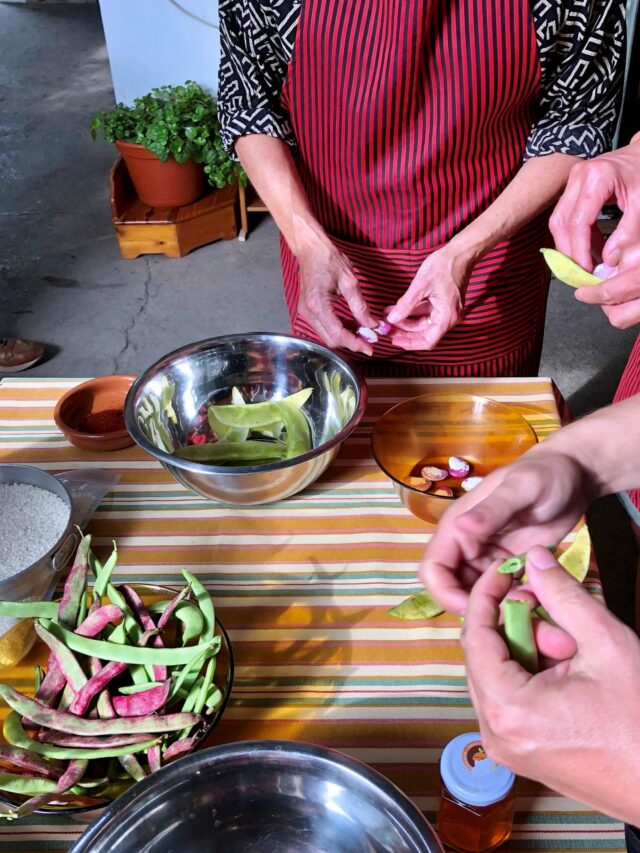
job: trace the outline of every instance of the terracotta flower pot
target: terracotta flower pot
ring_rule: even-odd
[[[146,204],[152,207],[179,207],[193,202],[202,194],[204,179],[203,165],[190,160],[180,165],[172,156],[164,163],[154,154],[140,144],[116,141],[116,145],[124,159],[139,198]]]

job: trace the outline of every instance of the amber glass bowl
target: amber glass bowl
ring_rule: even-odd
[[[54,412],[54,419],[57,427],[64,434],[68,441],[81,449],[97,452],[117,450],[132,446],[135,442],[126,429],[103,433],[94,433],[86,431],[82,425],[88,415],[109,409],[123,409],[128,392],[137,378],[132,375],[113,374],[94,378],[78,385],[66,392],[56,405]]]
[[[447,479],[436,485],[453,487],[456,497],[433,495],[406,484],[405,478],[418,473],[423,465],[430,464],[446,468],[450,455],[462,458],[472,465],[470,476],[484,476],[497,468],[513,461],[537,442],[536,434],[525,419],[514,409],[484,397],[460,393],[456,394],[432,394],[408,399],[388,410],[376,424],[372,435],[373,454],[381,470],[392,480],[395,489],[403,504],[417,517],[432,524],[436,523],[447,509],[462,492],[459,479]]]

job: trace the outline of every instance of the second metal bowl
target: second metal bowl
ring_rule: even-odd
[[[344,359],[323,346],[286,335],[258,333],[214,338],[186,346],[169,354],[145,371],[133,385],[125,404],[125,419],[128,430],[139,445],[163,464],[176,480],[204,497],[233,504],[248,505],[277,501],[301,491],[321,475],[335,456],[343,440],[355,429],[364,412],[367,396],[365,383]],[[277,400],[308,387],[314,390],[303,410],[311,426],[313,448],[297,457],[268,464],[238,466],[201,464],[174,456],[172,451],[187,444],[203,404],[227,401],[234,386],[250,401]],[[152,434],[145,428],[141,415],[149,406],[158,406],[159,431]],[[349,418],[343,418],[340,396],[346,393],[353,396],[353,411]],[[163,404],[170,397],[172,413]]]
[[[203,750],[157,772],[117,799],[78,840],[69,853],[199,853],[205,849],[217,853],[442,853],[443,848],[429,824],[409,798],[379,773],[339,752],[309,744],[280,741],[248,741]]]

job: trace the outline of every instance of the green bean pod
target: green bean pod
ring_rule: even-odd
[[[53,635],[64,643],[73,651],[104,660],[133,664],[149,665],[162,664],[169,666],[181,665],[190,661],[195,651],[212,649],[218,651],[221,644],[221,637],[210,637],[204,642],[198,645],[184,648],[161,648],[133,646],[126,644],[119,644],[108,641],[103,641],[82,637],[48,620],[43,620],[44,627]],[[206,614],[205,616],[205,637],[206,635]]]
[[[3,734],[6,741],[10,744],[49,758],[69,760],[78,759],[91,759],[116,758],[121,755],[137,752],[141,752],[159,743],[160,738],[154,737],[139,743],[110,748],[68,748],[39,742],[30,738],[24,731],[19,714],[12,710],[5,720],[3,727]]]
[[[516,599],[505,599],[503,603],[505,637],[511,658],[519,663],[525,669],[534,675],[538,671],[539,665],[537,649],[535,643],[532,622],[532,615],[529,602]]]
[[[31,699],[22,695],[6,684],[0,684],[0,694],[13,710],[37,724],[71,734],[85,735],[107,735],[143,733],[154,734],[174,731],[200,722],[200,717],[192,714],[171,714],[163,716],[150,715],[147,717],[117,718],[105,720],[88,719],[50,709]]]

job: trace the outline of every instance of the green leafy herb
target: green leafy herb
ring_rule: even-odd
[[[215,187],[222,188],[239,180],[246,185],[246,176],[242,168],[229,157],[222,144],[215,98],[194,81],[187,81],[184,85],[156,87],[148,94],[136,99],[131,107],[119,102],[111,111],[98,112],[92,119],[91,132],[94,139],[101,133],[107,142],[121,141],[140,144],[152,152],[164,163],[172,155],[179,164],[191,159],[204,165],[204,171],[210,184]]]

